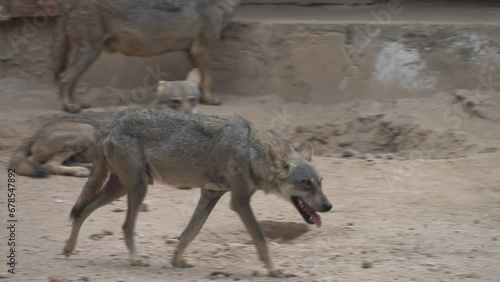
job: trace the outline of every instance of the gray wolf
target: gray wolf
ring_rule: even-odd
[[[96,146],[95,160],[89,177],[71,211],[72,229],[63,251],[68,257],[75,249],[80,228],[87,217],[97,209],[123,196],[128,195],[128,212],[123,228],[126,245],[129,251],[132,265],[145,265],[137,253],[134,238],[134,229],[139,207],[145,196],[149,185],[157,181],[174,186],[201,187],[201,196],[191,220],[181,235],[171,263],[176,267],[191,267],[182,257],[186,247],[198,234],[215,205],[226,192],[230,192],[230,208],[240,217],[254,241],[260,259],[267,268],[271,277],[280,277],[284,274],[273,265],[264,236],[250,206],[251,196],[258,190],[278,195],[294,205],[307,223],[321,227],[321,219],[317,212],[329,212],[332,206],[322,190],[322,178],[312,162],[312,147],[308,144],[298,152],[286,141],[279,139],[267,131],[256,128],[248,121],[238,116],[228,117],[196,115],[147,109],[136,109],[121,113],[108,132],[100,137]]]
[[[240,4],[241,0],[95,0],[80,1],[76,0],[65,0],[62,6],[55,33],[53,47],[54,79],[59,81],[59,93],[63,103],[63,110],[72,113],[76,113],[89,106],[75,103],[73,96],[74,88],[81,76],[97,58],[102,51],[109,52],[118,52],[128,56],[151,56],[173,51],[187,51],[196,67],[200,69],[202,95],[201,100],[202,104],[220,105],[220,99],[213,97],[210,93],[212,82],[211,74],[208,65],[208,46],[220,39],[222,31],[229,23],[236,8]]]
[[[32,136],[24,140],[14,152],[11,158],[9,167],[14,168],[18,174],[38,178],[48,177],[50,175],[63,175],[79,177],[88,177],[94,154],[94,147],[98,135],[110,125],[120,110],[126,110],[129,106],[112,108],[102,112],[98,111],[89,111],[52,120],[46,123]],[[198,111],[201,94],[198,86],[200,81],[199,70],[195,68],[189,72],[186,80],[178,81],[159,81],[156,94],[151,104],[152,108],[194,113]]]

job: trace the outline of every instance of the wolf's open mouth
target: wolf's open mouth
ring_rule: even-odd
[[[293,196],[291,198],[292,202],[296,208],[300,213],[304,219],[308,224],[315,224],[317,228],[321,227],[321,219],[319,215],[299,197]]]

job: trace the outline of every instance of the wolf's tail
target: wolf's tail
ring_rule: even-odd
[[[93,202],[97,195],[100,191],[108,177],[110,173],[104,153],[104,149],[102,140],[99,140],[96,146],[95,151],[95,155],[93,165],[91,170],[90,175],[82,190],[80,195],[72,209],[70,213],[70,219],[73,220],[78,219],[86,207]]]
[[[31,147],[36,139],[36,136],[34,136],[24,140],[20,146],[15,150],[10,160],[9,168],[14,168],[18,174],[32,177],[37,178],[44,178],[49,176],[49,172],[38,163],[30,159],[29,159]]]

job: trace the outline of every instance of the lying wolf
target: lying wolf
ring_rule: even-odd
[[[130,56],[151,56],[173,51],[187,51],[196,67],[200,69],[201,75],[202,103],[214,105],[220,104],[220,100],[210,94],[212,79],[208,64],[208,47],[220,38],[223,30],[229,23],[236,8],[243,0],[89,0],[85,1],[73,0],[65,0],[62,7],[54,39],[53,57],[54,65],[54,79],[59,81],[59,91],[63,104],[63,109],[68,112],[75,113],[88,106],[75,103],[73,96],[75,86],[82,75],[98,57],[101,51],[112,52],[117,52]]]
[[[89,177],[71,211],[72,229],[63,251],[68,257],[75,249],[80,228],[87,217],[97,209],[123,196],[128,195],[128,213],[123,229],[126,244],[130,253],[132,266],[145,264],[137,254],[134,239],[134,231],[137,214],[148,188],[155,180],[175,186],[201,187],[201,196],[192,218],[180,237],[172,262],[174,267],[191,267],[183,258],[184,251],[201,229],[218,200],[228,191],[231,196],[231,209],[238,214],[254,241],[260,258],[268,269],[270,276],[277,277],[284,275],[272,263],[264,236],[250,206],[250,198],[258,190],[279,195],[294,205],[307,223],[321,227],[321,220],[317,212],[328,212],[333,208],[322,190],[322,177],[311,162],[312,148],[309,144],[299,152],[295,151],[289,143],[276,137],[270,133],[256,128],[246,120],[238,116],[232,117],[205,116],[145,109],[135,109],[121,113],[109,131],[100,137],[96,146],[96,158]]]
[[[65,175],[79,177],[88,177],[94,154],[94,147],[98,134],[108,127],[119,111],[129,107],[128,106],[115,108],[111,111],[101,112],[87,112],[68,116],[48,122],[32,136],[24,140],[11,157],[10,167],[15,168],[18,174],[38,178],[46,177],[51,174],[58,175]],[[156,96],[151,105],[152,108],[172,110],[185,112],[196,113],[198,109],[201,94],[199,90],[200,74],[196,68],[189,72],[185,81],[159,81]]]

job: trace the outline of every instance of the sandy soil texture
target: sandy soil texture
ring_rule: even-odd
[[[399,99],[386,103],[367,101],[326,105],[291,103],[272,95],[248,98],[224,96],[224,107],[201,107],[201,114],[239,114],[289,140],[297,146],[305,142],[312,142],[316,152],[314,160],[324,178],[324,190],[334,205],[333,212],[323,215],[323,226],[318,229],[305,224],[293,206],[273,196],[258,193],[253,197],[252,206],[268,238],[272,257],[276,265],[292,276],[286,281],[498,281],[500,274],[500,166],[499,139],[500,101],[498,93],[478,96],[474,92],[458,90],[452,93],[437,93],[433,97],[418,99]],[[198,196],[198,189],[179,190],[163,185],[155,185],[150,188],[146,200],[148,209],[139,214],[136,239],[140,253],[149,259],[150,267],[130,267],[121,229],[125,217],[126,199],[117,201],[95,212],[83,226],[76,255],[66,258],[60,254],[70,230],[69,213],[86,179],[57,176],[39,180],[18,176],[16,181],[17,253],[16,276],[7,273],[7,180],[6,169],[11,152],[22,139],[33,133],[47,117],[60,114],[55,86],[12,77],[3,77],[0,82],[0,165],[3,172],[0,177],[0,281],[46,281],[55,277],[61,281],[278,281],[267,277],[248,235],[236,214],[230,211],[227,196],[223,198],[210,217],[204,228],[187,250],[186,259],[196,267],[188,269],[175,269],[170,264],[176,241],[194,209]],[[81,97],[93,101],[104,99],[98,88]],[[119,89],[106,89],[106,98],[121,94]]]

